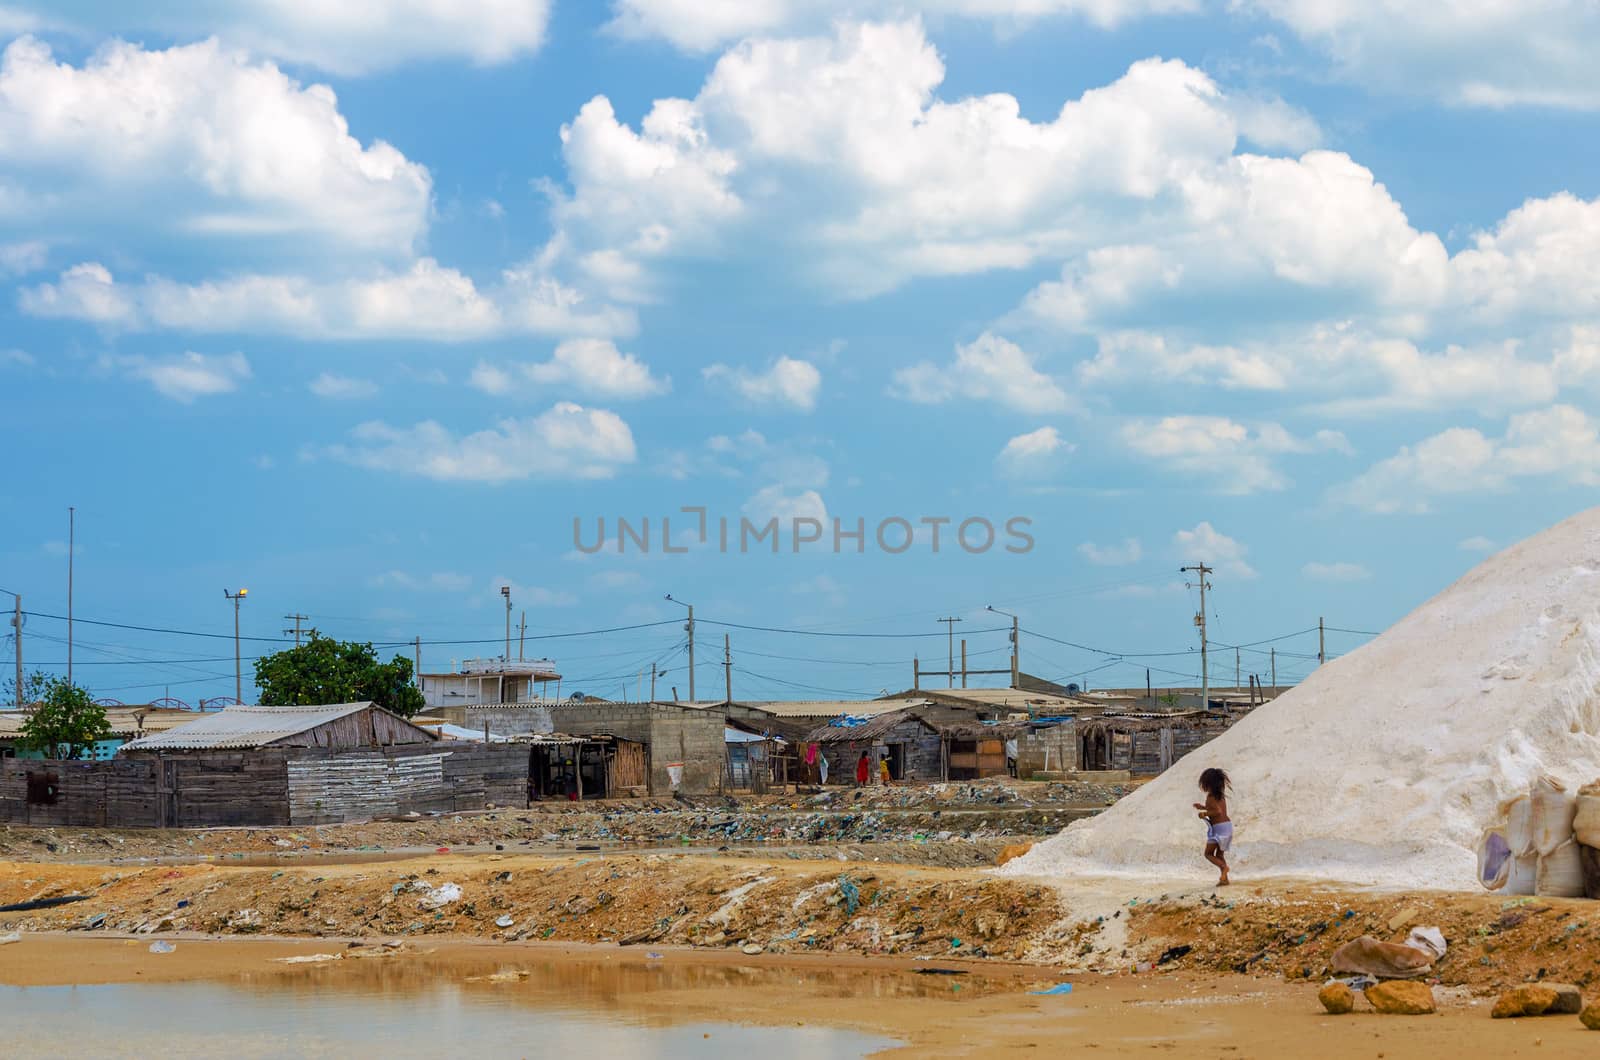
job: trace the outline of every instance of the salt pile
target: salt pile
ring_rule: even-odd
[[[1396,887],[1477,889],[1477,847],[1486,829],[1505,822],[1508,806],[1548,775],[1573,792],[1600,775],[1600,510],[1595,507],[1490,558],[1367,645],[1327,665],[1101,815],[1079,822],[998,871],[1005,875],[1154,875],[1208,877],[1213,871],[1201,859],[1205,825],[1194,816],[1199,771],[1221,765],[1234,779],[1230,808],[1237,836],[1230,857],[1236,876],[1301,875]]]

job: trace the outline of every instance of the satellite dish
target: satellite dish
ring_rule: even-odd
[[[1076,683],[1070,683],[1066,685],[1066,691],[1070,694],[1074,695],[1078,694],[1081,690],[1080,686]]]

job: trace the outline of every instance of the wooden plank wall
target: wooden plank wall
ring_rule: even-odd
[[[181,827],[206,827],[256,825],[286,825],[290,823],[285,752],[274,750],[243,750],[231,753],[218,751],[160,756],[172,778],[174,818],[166,822]]]
[[[289,818],[292,824],[314,824],[367,819],[380,815],[475,810],[493,806],[526,806],[529,750],[524,746],[483,745],[463,742],[365,750],[298,749],[292,753],[287,765]]]
[[[334,720],[279,741],[273,746],[287,747],[363,748],[396,745],[409,745],[434,742],[414,726],[379,709],[370,708]]]
[[[0,822],[41,826],[122,827],[145,827],[159,824],[154,768],[146,763],[122,761],[59,761],[0,759]],[[28,805],[27,800],[27,780],[30,773],[50,773],[56,776],[57,797],[53,805]]]
[[[0,758],[0,822],[46,826],[119,827],[204,827],[250,825],[276,826],[358,820],[389,813],[472,810],[495,806],[526,806],[529,750],[524,746],[430,743],[372,750],[308,749],[135,755],[104,762],[50,762]],[[41,772],[56,774],[58,795],[53,805],[27,804],[27,775]]]

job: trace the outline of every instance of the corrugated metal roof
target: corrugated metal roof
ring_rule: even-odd
[[[933,728],[928,722],[908,710],[897,710],[875,716],[860,724],[848,726],[824,725],[812,731],[806,738],[806,742],[825,743],[854,742],[870,742],[882,736],[903,722],[914,721],[929,729]]]
[[[848,701],[787,701],[741,702],[740,705],[764,712],[777,717],[794,718],[815,718],[850,716],[873,717],[918,706],[925,706],[930,702],[925,699],[907,699]]]
[[[164,732],[140,738],[125,745],[121,750],[130,751],[173,749],[233,749],[262,747],[372,707],[371,701],[346,704],[291,706],[246,705],[233,706]]]
[[[141,734],[161,732],[204,716],[196,711],[182,709],[120,706],[105,708],[108,726],[112,737],[130,737]],[[0,739],[12,739],[19,735],[28,715],[28,711],[0,711]]]

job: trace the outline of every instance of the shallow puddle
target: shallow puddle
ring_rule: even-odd
[[[889,1039],[816,1026],[752,1027],[726,1023],[667,1023],[628,1016],[607,1003],[607,993],[627,987],[622,977],[568,962],[554,976],[536,972],[510,983],[440,979],[441,970],[416,966],[354,969],[309,967],[296,974],[248,976],[237,981],[0,988],[0,1026],[8,1027],[8,1057],[94,1056],[251,1058],[326,1056],[445,1057],[600,1056],[608,1059],[693,1057],[718,1060],[759,1056],[766,1060],[839,1060],[862,1057],[893,1044]],[[712,976],[699,986],[731,985],[725,977]],[[640,985],[646,985],[648,970],[635,968]]]

